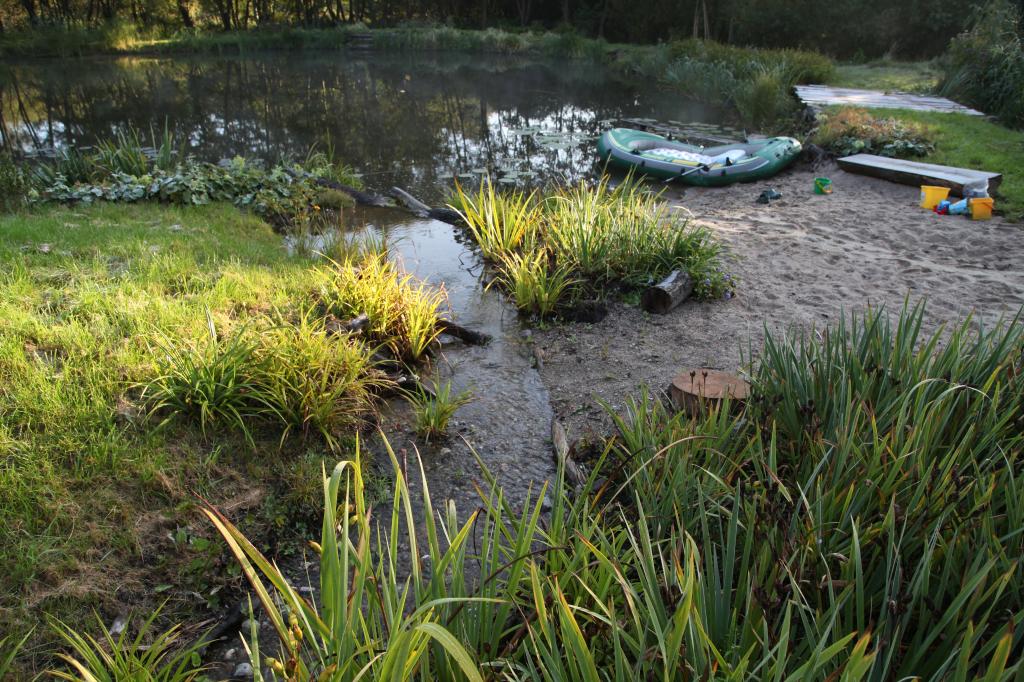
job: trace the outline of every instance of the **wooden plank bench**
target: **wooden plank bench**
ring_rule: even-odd
[[[998,173],[916,162],[867,154],[858,154],[838,159],[839,166],[845,171],[877,177],[899,183],[916,186],[929,185],[949,187],[953,195],[963,196],[965,186],[983,180],[987,181],[990,195],[998,187],[1002,180],[1002,175]]]
[[[838,88],[821,85],[802,85],[794,87],[798,98],[807,106],[814,108],[837,105],[871,108],[888,108],[949,113],[959,113],[984,117],[984,113],[962,105],[943,97],[929,96],[898,92],[886,92],[848,88]]]

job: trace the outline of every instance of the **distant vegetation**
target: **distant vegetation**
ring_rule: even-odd
[[[1006,124],[1018,128],[1024,128],[1024,29],[1020,10],[1008,0],[994,0],[979,13],[971,30],[957,37],[951,44],[947,71],[940,91],[987,113],[997,116]]]
[[[460,28],[549,29],[617,42],[650,43],[687,38],[711,39],[736,45],[770,47],[801,47],[844,58],[929,57],[942,53],[950,39],[963,28],[963,17],[978,3],[953,0],[925,0],[909,3],[892,3],[885,0],[848,0],[832,3],[809,0],[727,0],[723,2],[650,0],[561,0],[557,2],[531,2],[519,0],[302,0],[148,0],[142,3],[123,0],[68,0],[57,4],[38,0],[0,0],[0,20],[5,36],[2,42],[17,42],[16,33],[26,28],[70,31],[74,37],[52,39],[116,46],[141,35],[151,39],[168,38],[197,30],[237,31],[278,29],[284,26],[313,28],[364,23],[377,28],[407,23],[422,25],[447,23]]]

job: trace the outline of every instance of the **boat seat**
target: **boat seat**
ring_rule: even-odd
[[[746,152],[741,149],[728,150],[720,154],[713,156],[667,147],[657,147],[641,151],[642,155],[680,163],[687,163],[710,166],[721,164],[729,164],[734,163],[746,156]]]

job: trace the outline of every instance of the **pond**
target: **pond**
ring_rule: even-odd
[[[162,130],[166,122],[197,157],[213,161],[237,155],[276,160],[284,156],[303,157],[313,145],[333,147],[337,156],[360,172],[371,189],[400,185],[427,199],[436,199],[458,174],[468,180],[485,169],[509,183],[544,178],[577,179],[594,169],[593,139],[621,118],[636,117],[678,122],[721,120],[721,112],[645,83],[614,79],[599,65],[576,61],[452,53],[264,53],[254,57],[102,58],[0,64],[0,144],[8,150],[29,153],[72,145],[88,145],[131,126],[144,133]]]

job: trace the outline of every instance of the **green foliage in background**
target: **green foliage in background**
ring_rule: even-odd
[[[174,137],[165,129],[162,135],[153,134],[153,147],[146,147],[138,131],[121,132],[115,139],[100,141],[94,150],[61,149],[54,159],[7,171],[8,164],[0,164],[0,182],[12,183],[15,172],[27,188],[22,193],[34,203],[52,202],[86,204],[100,201],[122,203],[148,201],[184,205],[202,205],[219,201],[227,201],[265,217],[278,224],[291,224],[297,216],[306,216],[323,193],[314,180],[318,177],[326,177],[353,186],[361,184],[348,168],[334,161],[332,155],[314,150],[301,162],[266,167],[260,162],[237,157],[219,164],[204,163],[184,154]]]
[[[887,157],[905,158],[925,156],[934,150],[933,133],[923,125],[890,117],[874,116],[867,110],[851,108],[836,108],[819,114],[816,129],[811,139],[815,143],[841,157],[859,153],[867,153]]]
[[[945,76],[940,87],[941,93],[997,117],[1005,124],[1017,128],[1024,128],[1024,30],[1022,19],[1022,9],[1008,0],[992,0],[978,13],[970,30],[960,35],[951,43]]]

